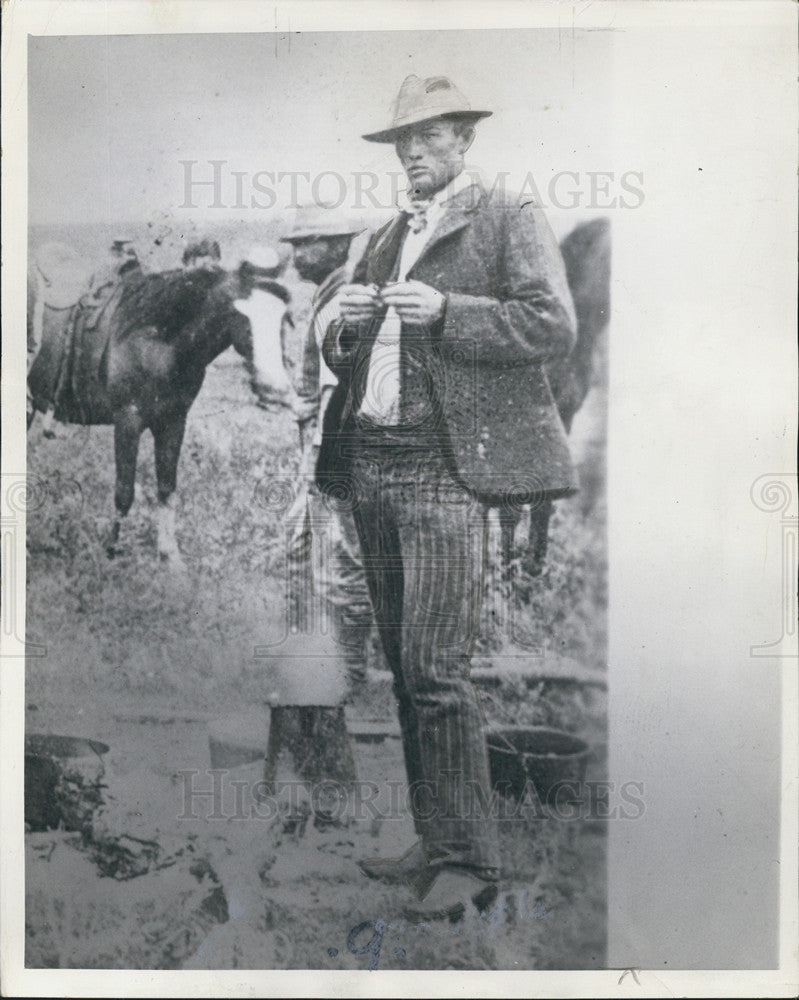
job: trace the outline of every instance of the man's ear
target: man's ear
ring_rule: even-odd
[[[461,144],[461,151],[464,155],[473,143],[475,137],[476,131],[473,126],[466,126],[460,134]]]

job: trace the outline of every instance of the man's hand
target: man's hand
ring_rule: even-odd
[[[445,296],[433,288],[421,282],[412,280],[385,286],[381,293],[381,299],[387,306],[393,306],[404,324],[424,326],[432,324],[439,320],[443,314],[445,303]]]
[[[377,287],[373,285],[362,285],[352,284],[344,286],[339,292],[340,317],[346,324],[354,324],[371,320],[381,307],[381,302]]]

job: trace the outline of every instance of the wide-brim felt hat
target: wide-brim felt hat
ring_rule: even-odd
[[[312,203],[298,206],[295,215],[292,230],[280,238],[281,242],[293,243],[301,240],[330,237],[355,236],[363,232],[365,227],[359,225],[336,207],[328,204],[312,202]]]
[[[473,109],[464,95],[447,77],[440,76],[421,79],[415,75],[410,75],[403,82],[393,108],[393,118],[388,128],[363,135],[364,139],[372,142],[391,143],[395,142],[398,132],[409,126],[443,117],[475,121],[491,115],[491,111]]]

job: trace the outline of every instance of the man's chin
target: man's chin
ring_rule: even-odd
[[[433,179],[426,173],[414,175],[408,175],[409,190],[422,197],[426,197],[433,191]]]

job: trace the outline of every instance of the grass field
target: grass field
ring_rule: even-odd
[[[292,484],[298,467],[296,428],[287,412],[267,412],[255,406],[241,359],[230,350],[213,363],[190,417],[179,470],[178,540],[188,568],[182,577],[157,564],[155,549],[155,490],[151,440],[143,439],[136,499],[117,559],[107,560],[100,541],[113,511],[112,429],[59,426],[54,440],[43,437],[39,418],[29,434],[28,469],[43,499],[28,515],[28,639],[47,651],[27,662],[28,729],[100,738],[111,746],[106,761],[107,804],[97,823],[117,831],[98,840],[58,831],[28,835],[27,881],[28,964],[35,966],[123,968],[363,968],[374,951],[355,954],[346,944],[349,932],[363,921],[386,920],[380,968],[592,968],[604,962],[604,833],[595,823],[519,822],[503,833],[503,856],[511,876],[491,921],[420,934],[394,919],[398,898],[361,878],[354,864],[358,856],[399,849],[413,838],[406,817],[378,824],[359,821],[291,836],[277,823],[180,821],[180,770],[208,768],[207,723],[214,716],[262,705],[276,684],[276,661],[255,656],[255,646],[279,642],[284,626],[285,500],[280,484]],[[586,517],[578,499],[559,504],[552,524],[548,566],[540,578],[519,577],[513,586],[500,579],[494,543],[477,663],[498,670],[522,657],[569,673],[569,663],[596,674],[606,670],[604,504],[601,495]],[[583,735],[595,750],[590,773],[602,777],[605,751],[605,691],[567,680],[496,686],[487,715],[553,725]],[[95,847],[124,833],[159,844],[160,863],[125,881],[101,873]],[[574,430],[587,475],[596,474],[602,387],[588,399],[584,424]],[[399,742],[390,738],[378,749],[358,748],[359,774],[403,776]],[[351,710],[365,715],[390,711],[390,700],[378,695]],[[294,286],[300,330],[309,289]]]

